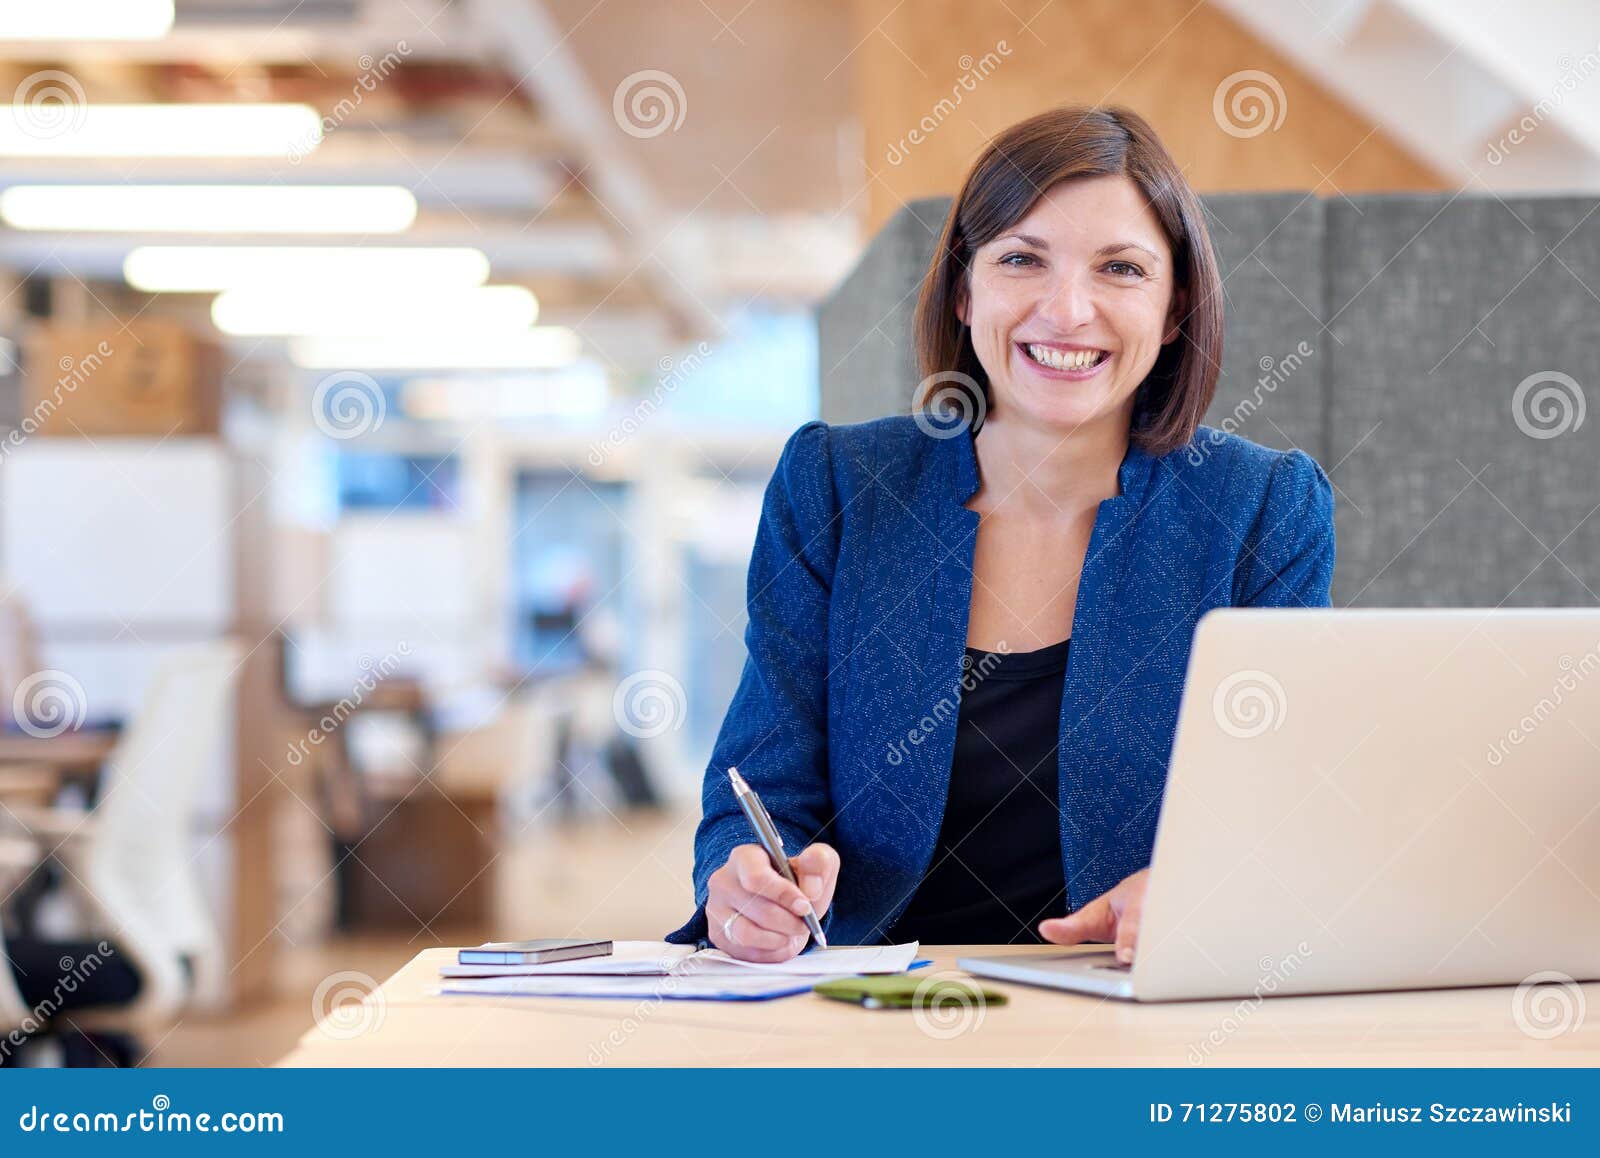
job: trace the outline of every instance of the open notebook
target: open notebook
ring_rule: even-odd
[[[712,976],[731,977],[767,974],[788,977],[829,977],[903,972],[911,967],[919,947],[917,942],[888,946],[814,948],[787,961],[769,964],[741,961],[716,948],[696,950],[693,946],[644,941],[615,941],[611,955],[528,965],[469,965],[447,964],[441,967],[441,976],[454,979],[497,977]]]

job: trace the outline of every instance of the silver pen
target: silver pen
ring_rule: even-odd
[[[782,838],[760,798],[739,773],[736,767],[730,765],[728,773],[737,801],[754,829],[775,870],[792,884],[799,885],[784,849]],[[803,916],[808,929],[817,946],[826,949],[828,944],[814,908]]]

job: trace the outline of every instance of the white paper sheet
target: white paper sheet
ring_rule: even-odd
[[[917,941],[893,946],[842,946],[825,949],[815,948],[787,961],[775,963],[756,963],[733,958],[719,949],[703,949],[679,967],[701,974],[754,971],[762,973],[822,977],[901,973],[910,967],[920,946]]]
[[[715,976],[681,975],[632,976],[514,976],[455,979],[443,982],[436,992],[441,995],[614,998],[621,997],[666,1000],[759,1000],[810,991],[811,979],[792,975],[723,974]]]

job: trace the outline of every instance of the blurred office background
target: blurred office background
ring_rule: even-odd
[[[108,1043],[125,1030],[150,1064],[270,1064],[312,1024],[426,946],[545,935],[657,938],[686,918],[699,778],[743,661],[744,573],[764,485],[787,434],[807,419],[889,412],[834,371],[909,307],[903,293],[843,351],[819,346],[817,315],[885,225],[922,198],[950,195],[983,142],[1011,122],[1064,100],[1129,104],[1153,122],[1201,193],[1289,191],[1328,200],[1382,192],[1596,191],[1600,178],[1600,20],[1591,4],[1498,5],[1420,0],[1138,0],[58,0],[0,6],[0,284],[0,667],[8,726],[0,739],[0,847],[11,944],[114,937],[147,980],[134,1011],[81,1019]]]

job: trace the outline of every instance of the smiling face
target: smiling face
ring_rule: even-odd
[[[989,381],[988,421],[1021,422],[1067,434],[1091,424],[1130,424],[1136,390],[1151,370],[1163,344],[1177,339],[1185,295],[1176,288],[1171,251],[1161,224],[1132,180],[1120,175],[1064,180],[1049,188],[1025,216],[975,252],[957,313],[970,328],[974,349]]]

